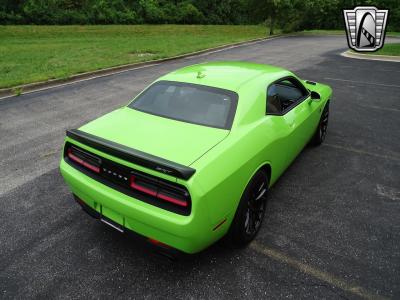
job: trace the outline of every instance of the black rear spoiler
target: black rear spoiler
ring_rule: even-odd
[[[146,153],[96,136],[76,129],[66,130],[67,136],[81,143],[94,148],[100,151],[138,165],[166,174],[187,180],[194,174],[196,170],[192,168],[155,156]]]

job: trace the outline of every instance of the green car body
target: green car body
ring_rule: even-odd
[[[220,128],[195,124],[151,114],[126,106],[109,113],[69,133],[65,139],[66,145],[73,145],[95,156],[161,180],[162,182],[184,187],[190,196],[189,212],[178,213],[139,199],[93,177],[69,160],[65,151],[60,164],[61,172],[72,192],[87,206],[120,228],[127,229],[187,253],[199,252],[221,238],[228,232],[245,189],[254,174],[262,168],[268,173],[269,186],[273,185],[313,136],[317,130],[323,110],[331,97],[332,89],[326,85],[301,80],[288,70],[272,66],[241,62],[215,62],[195,65],[183,68],[159,78],[156,82],[178,82],[218,88],[232,92],[237,95],[236,109],[229,128]],[[267,90],[273,83],[286,78],[298,82],[308,90],[306,96],[282,113],[270,114],[267,102]],[[92,138],[111,147],[122,147],[119,152],[107,151],[97,145]],[[137,155],[135,160],[127,160],[129,149],[133,149]],[[173,169],[164,168],[163,161]],[[312,99],[311,91],[318,99]],[[83,134],[88,140],[80,138]],[[149,161],[160,165],[148,164]],[[100,172],[104,172],[100,164]]]

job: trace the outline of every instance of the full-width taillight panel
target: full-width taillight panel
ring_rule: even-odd
[[[66,161],[73,165],[86,174],[98,180],[103,183],[135,198],[183,215],[190,215],[191,203],[190,195],[185,187],[133,169],[104,158],[101,158],[88,151],[74,145],[67,143],[65,147],[65,157]]]

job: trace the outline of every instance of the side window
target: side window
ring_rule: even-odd
[[[267,114],[281,114],[287,111],[291,108],[295,106],[300,101],[308,94],[307,90],[299,83],[294,78],[288,78],[274,83],[269,86],[267,92]]]
[[[278,93],[277,94],[278,89],[276,84],[271,84],[273,85],[269,86],[267,93],[267,113],[274,114],[279,114],[283,111],[280,99]]]

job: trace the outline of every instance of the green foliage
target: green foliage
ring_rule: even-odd
[[[156,0],[140,0],[139,2],[140,6],[140,9],[144,18],[147,23],[156,24],[162,23],[162,22],[165,18],[164,11],[161,9]]]
[[[258,24],[266,22],[272,31],[276,28],[280,28],[285,32],[312,29],[343,29],[343,23],[342,8],[352,8],[357,5],[372,5],[390,10],[388,26],[388,30],[395,31],[400,31],[400,0],[394,0],[248,0],[0,0],[0,24],[144,24]]]
[[[8,13],[4,11],[0,11],[0,24],[6,25],[17,24],[21,24],[25,23],[25,21],[23,17],[19,14],[15,14],[14,12],[10,12]]]
[[[350,9],[360,5],[368,5],[375,6],[381,9],[389,9],[388,31],[400,31],[400,1],[396,0],[329,0],[331,1],[320,0],[250,0],[250,5],[255,17],[258,21],[267,20],[271,27],[276,26],[280,28],[285,32],[313,29],[344,29],[343,15],[342,12],[343,9]]]
[[[23,89],[20,87],[18,87],[14,89],[13,90],[14,95],[18,96],[22,95]]]
[[[122,0],[116,1],[117,0],[111,1],[101,0],[94,3],[91,10],[87,12],[91,24],[134,24],[138,23],[136,12],[127,8]]]
[[[396,56],[400,56],[400,43],[389,43],[391,44],[386,43],[383,48],[375,52],[369,54],[378,55],[383,55]]]
[[[203,23],[205,22],[205,18],[203,14],[191,3],[189,1],[178,4],[177,8],[178,14],[176,19],[176,23],[189,24],[196,23]]]

